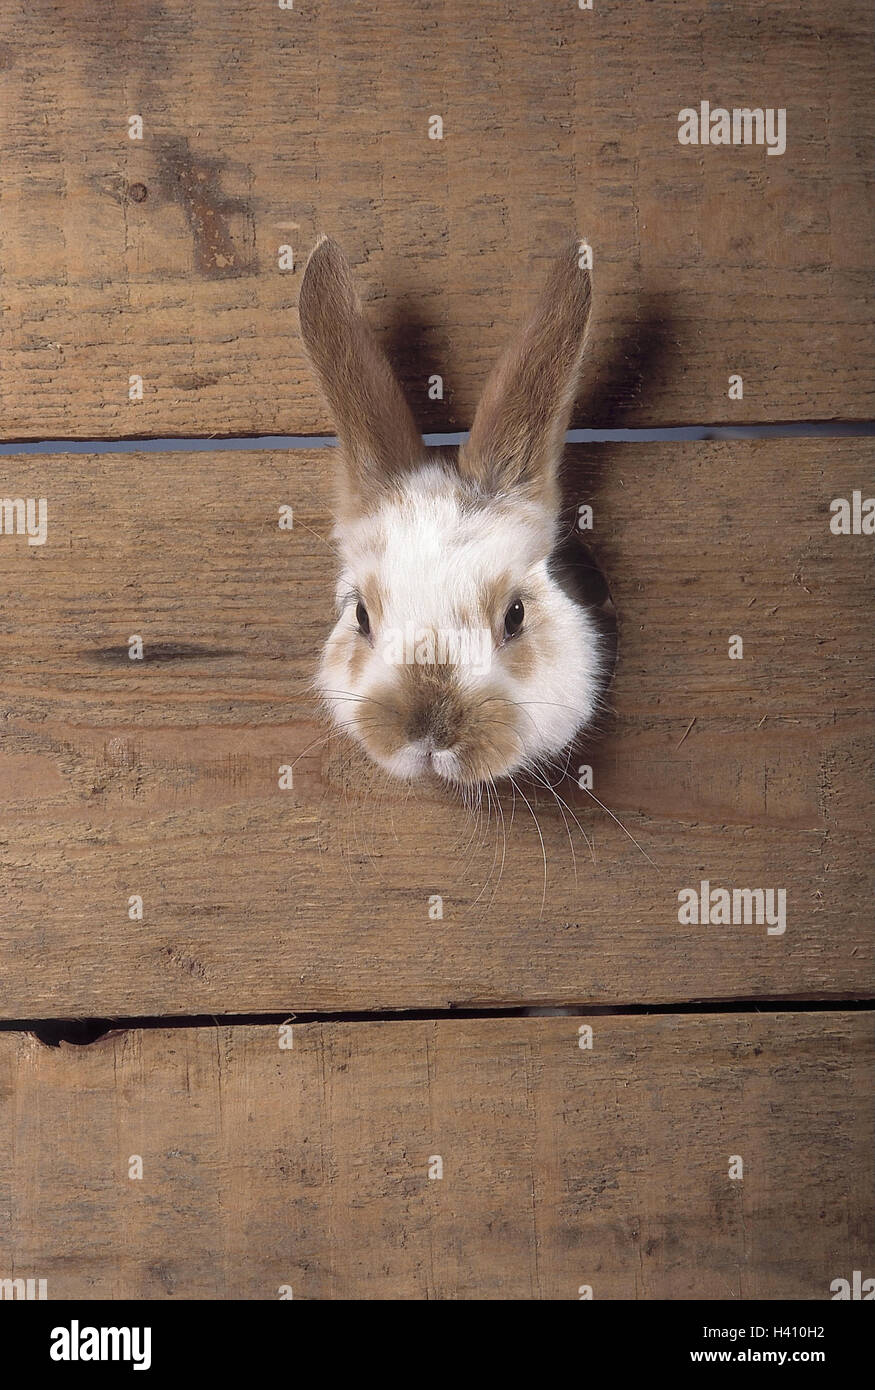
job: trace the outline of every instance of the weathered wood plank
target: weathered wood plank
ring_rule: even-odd
[[[474,823],[450,796],[388,782],[338,735],[325,739],[308,686],[331,617],[334,557],[325,541],[328,452],[5,458],[1,495],[48,499],[47,543],[1,535],[3,735],[0,745],[0,1017],[13,1018],[398,1008],[515,1003],[670,1002],[695,998],[850,997],[872,993],[870,876],[873,820],[872,537],[831,534],[830,500],[875,493],[870,441],[784,441],[578,449],[571,461],[577,496],[594,504],[593,549],[608,575],[619,617],[620,658],[603,731],[580,755],[594,767],[594,793],[626,826],[637,846],[571,777],[560,788],[593,849],[546,789],[528,788],[545,841],[547,885],[537,830],[525,806],[503,794],[506,842],[495,816]],[[786,932],[770,935],[764,925],[680,925],[678,893],[705,880],[715,887],[787,889]],[[279,790],[279,767],[295,763],[294,790]],[[295,507],[294,531],[278,529],[278,507]],[[130,635],[143,637],[145,661],[128,659]],[[130,896],[143,897],[144,920],[129,920]],[[744,659],[729,660],[729,637],[743,637]],[[433,894],[443,897],[443,921],[429,917]]]
[[[873,416],[873,185],[869,163],[875,113],[870,67],[874,14],[865,0],[762,3],[642,5],[600,0],[590,13],[573,4],[383,0],[379,7],[241,0],[193,8],[182,0],[133,0],[112,8],[81,0],[10,0],[0,18],[4,97],[0,158],[3,389],[2,429],[6,438],[332,431],[299,351],[295,310],[302,258],[320,229],[336,235],[350,254],[372,317],[399,366],[423,429],[466,428],[487,371],[529,298],[555,238],[575,226],[594,246],[597,299],[593,358],[577,421],[601,426]],[[678,112],[701,102],[787,110],[787,152],[771,157],[764,146],[701,147],[678,144]],[[428,377],[444,376],[444,401],[428,400]],[[299,269],[278,268],[282,245],[292,245]],[[744,399],[728,400],[729,375],[744,378]],[[143,402],[127,400],[131,375],[143,378]],[[130,115],[143,116],[143,140],[128,138]],[[430,116],[443,117],[444,139],[428,139]]]
[[[174,1029],[121,1033],[88,1047],[46,1048],[28,1035],[0,1034],[0,1277],[46,1278],[48,1298],[180,1299],[275,1299],[284,1285],[299,1299],[576,1299],[585,1285],[596,1299],[829,1299],[834,1279],[873,1274],[871,1110],[874,1060],[871,1016],[836,1012],[811,1014],[564,1018],[294,1025],[292,1050],[279,1050],[277,1027]],[[579,1028],[592,1027],[592,1050],[580,1048]],[[133,1157],[142,1158],[142,1179],[128,1177]],[[427,1176],[435,1156],[443,1161],[442,1179]]]

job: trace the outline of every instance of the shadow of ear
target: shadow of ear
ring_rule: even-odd
[[[448,432],[458,428],[455,424],[445,335],[422,315],[417,304],[407,300],[393,305],[381,338],[382,345],[401,385],[411,410],[422,433]],[[440,378],[440,384],[433,382],[435,377]]]
[[[592,445],[584,443],[566,447],[562,477],[563,503],[560,532],[561,539],[551,558],[551,570],[568,596],[589,609],[605,642],[607,657],[602,697],[607,698],[619,655],[618,617],[611,596],[609,576],[605,574],[599,559],[600,487],[610,477],[615,464],[632,445],[619,441]],[[636,324],[599,353],[597,376],[588,379],[586,366],[574,418],[581,428],[623,429],[632,404],[638,406],[656,372],[664,377],[673,339],[672,323],[665,296],[643,298]],[[581,738],[587,744],[605,732],[607,710]],[[594,520],[593,530],[581,529],[581,507],[591,507]]]
[[[608,339],[600,342],[599,333],[610,326],[595,322],[591,330],[594,340],[586,355],[572,426],[581,428],[622,429],[631,425],[629,418],[633,405],[637,410],[656,381],[664,382],[667,378],[675,334],[668,295],[647,295],[641,297],[635,322],[613,332]]]
[[[579,428],[621,429],[630,427],[626,421],[633,401],[638,407],[650,380],[657,371],[664,377],[673,337],[673,327],[664,295],[643,298],[636,324],[623,337],[615,336],[609,347],[596,354],[597,375],[590,378],[586,361],[574,416]],[[602,478],[610,476],[613,464],[630,446],[625,441],[599,443],[596,447],[585,443],[566,446],[562,474],[563,508],[561,535],[579,534],[578,509],[586,503],[598,516],[598,492]],[[592,541],[597,552],[598,547],[596,531]]]

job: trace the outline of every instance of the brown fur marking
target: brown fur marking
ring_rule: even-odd
[[[423,441],[390,364],[362,314],[347,261],[337,243],[325,236],[314,248],[307,265],[299,294],[299,318],[303,342],[338,432],[344,469],[338,496],[340,516],[361,508],[390,481],[424,458]]]
[[[520,487],[553,509],[559,503],[556,470],[575,397],[590,311],[591,287],[589,271],[578,267],[579,243],[576,238],[555,258],[542,295],[521,334],[491,373],[476,412],[469,438],[460,449],[459,466],[462,473],[476,481],[484,490],[497,492]]]

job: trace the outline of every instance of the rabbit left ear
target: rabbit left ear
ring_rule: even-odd
[[[488,492],[520,490],[554,510],[559,502],[558,471],[565,435],[577,391],[590,311],[591,287],[589,270],[580,266],[581,244],[577,237],[556,256],[536,308],[517,339],[489,376],[468,437],[459,452],[459,470]]]
[[[337,242],[322,236],[311,253],[301,285],[299,300],[299,315],[302,339],[337,428],[345,474],[342,486],[344,501],[357,511],[365,507],[369,496],[424,459],[424,444],[390,364],[362,315],[347,262]]]

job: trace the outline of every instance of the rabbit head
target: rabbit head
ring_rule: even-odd
[[[458,451],[427,451],[391,368],[362,315],[346,260],[336,242],[322,237],[310,257],[301,287],[299,306],[302,339],[336,425],[339,441],[334,535],[342,566],[337,589],[338,618],[321,658],[316,684],[333,721],[361,744],[375,763],[404,780],[434,774],[447,783],[468,786],[549,764],[592,718],[599,697],[606,661],[598,624],[557,580],[550,563],[558,538],[559,466],[581,365],[590,303],[590,273],[579,264],[577,241],[557,255],[535,312],[488,380],[468,438]]]

